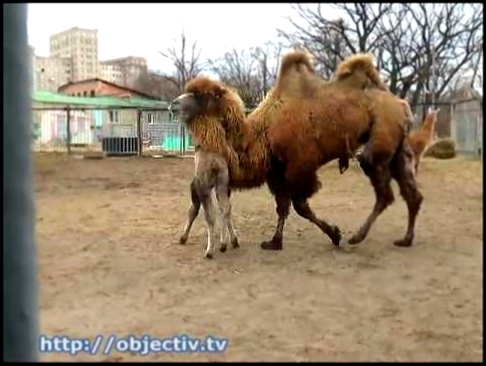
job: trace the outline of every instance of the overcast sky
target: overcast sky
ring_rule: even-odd
[[[291,4],[136,4],[75,4],[28,4],[28,28],[29,44],[35,47],[37,56],[49,56],[49,36],[53,34],[75,26],[92,29],[98,29],[99,45],[99,56],[101,60],[132,55],[148,58],[149,68],[156,69],[165,69],[171,65],[157,53],[172,43],[181,33],[183,26],[190,41],[197,39],[203,51],[203,58],[219,56],[228,48],[245,48],[261,44],[265,41],[275,39],[275,29],[285,27],[289,23],[283,18],[292,13]]]

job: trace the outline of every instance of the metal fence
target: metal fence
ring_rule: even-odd
[[[429,107],[436,109],[441,108],[437,116],[437,121],[435,130],[437,138],[450,138],[455,142],[458,153],[472,156],[482,161],[482,147],[483,109],[482,100],[474,99],[445,103],[437,103],[433,105],[419,104],[412,107],[415,117],[415,124],[417,128],[422,122]]]
[[[483,140],[482,136],[483,124],[483,115],[482,102],[477,100],[469,100],[466,101],[455,103],[453,113],[453,117],[451,120],[451,137],[456,143],[457,149],[460,153],[473,155],[482,161],[483,152],[482,151]]]
[[[37,151],[65,151],[69,153],[73,151],[98,150],[112,156],[119,155],[142,155],[153,154],[187,155],[194,153],[194,146],[191,135],[177,119],[177,114],[166,109],[154,108],[114,107],[104,108],[70,107],[35,107],[33,111],[33,148]],[[476,99],[452,103],[436,103],[433,109],[439,109],[435,131],[438,138],[452,138],[456,143],[458,152],[482,159],[482,128],[483,122],[482,101]],[[421,124],[430,105],[419,104],[412,107],[415,117],[416,128]]]
[[[192,139],[190,135],[183,125],[178,122],[176,114],[172,113],[167,109],[143,109],[130,107],[104,108],[66,107],[55,108],[51,107],[35,107],[33,111],[33,151],[64,151],[70,153],[74,151],[102,151],[108,155],[174,154],[181,155],[189,154],[194,151]]]

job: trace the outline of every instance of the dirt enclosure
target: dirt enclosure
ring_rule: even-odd
[[[292,212],[286,225],[283,252],[264,252],[258,244],[272,235],[276,222],[274,202],[266,187],[256,190],[235,193],[232,198],[235,228],[242,248],[216,254],[212,261],[203,258],[206,241],[206,231],[201,211],[186,245],[178,245],[189,204],[189,185],[193,171],[193,159],[113,158],[98,160],[84,160],[58,155],[35,155],[37,219],[36,235],[39,253],[41,328],[42,334],[94,338],[97,334],[125,336],[132,334],[164,338],[180,334],[203,338],[209,334],[230,340],[225,353],[171,354],[161,353],[142,356],[132,353],[113,353],[109,355],[80,353],[76,356],[52,353],[42,355],[42,360],[173,361],[479,361],[483,359],[482,215],[482,164],[459,158],[447,161],[425,159],[420,168],[419,183],[425,198],[417,224],[415,244],[412,248],[394,248],[392,241],[403,236],[406,228],[407,210],[394,182],[395,203],[379,218],[364,243],[350,247],[346,241],[371,210],[374,200],[372,188],[363,174],[353,166],[342,177],[333,163],[320,170],[324,188],[310,202],[318,215],[338,225],[344,233],[343,244],[338,249],[314,226]]]

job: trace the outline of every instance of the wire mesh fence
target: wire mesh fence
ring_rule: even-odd
[[[430,106],[435,110],[440,109],[437,115],[437,120],[435,128],[436,138],[450,138],[455,142],[458,153],[472,156],[482,161],[482,145],[483,109],[482,100],[478,99],[469,99],[467,100],[445,103],[435,103],[434,105],[424,104],[418,104],[412,107],[415,117],[415,123],[416,127],[420,126]]]
[[[87,150],[104,152],[109,156],[154,154],[155,153],[184,155],[193,152],[194,148],[191,136],[177,119],[177,115],[166,109],[114,108],[101,108],[67,107],[63,108],[37,107],[33,109],[33,151],[62,151],[68,153]]]
[[[194,153],[194,143],[191,135],[178,120],[177,113],[166,108],[100,107],[96,108],[76,107],[35,107],[33,111],[33,150],[38,151],[63,151],[67,152],[92,150],[103,152],[108,156],[135,155],[187,155]],[[456,143],[458,152],[473,155],[482,160],[482,125],[483,121],[482,100],[469,100],[454,103],[438,103],[433,106],[436,110],[440,108],[435,129],[438,138],[452,138]],[[412,106],[415,117],[416,128],[421,124],[426,113],[431,106],[421,104]]]

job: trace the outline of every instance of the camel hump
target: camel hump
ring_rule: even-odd
[[[359,53],[349,57],[341,62],[338,66],[335,74],[337,79],[343,79],[357,71],[361,71],[368,75],[372,80],[376,78],[379,80],[379,75],[378,71],[375,67],[373,58],[371,54],[365,53]]]
[[[192,93],[198,95],[203,95],[209,97],[219,98],[223,96],[228,89],[220,82],[203,76],[198,76],[191,80],[187,83],[184,89],[185,93]]]
[[[307,52],[303,51],[294,51],[287,54],[283,57],[281,62],[280,69],[279,78],[282,78],[286,76],[288,72],[294,69],[298,70],[301,65],[304,65],[310,72],[314,73],[314,66],[310,56]]]

